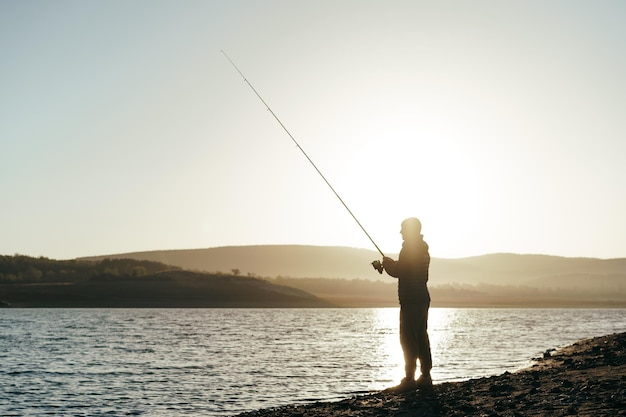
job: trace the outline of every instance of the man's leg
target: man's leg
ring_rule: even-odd
[[[404,356],[405,364],[405,381],[409,382],[414,381],[417,366],[418,352],[416,325],[416,312],[412,305],[411,307],[401,307],[400,314],[400,340]]]
[[[432,383],[430,372],[432,368],[432,360],[429,337],[428,335],[427,328],[429,302],[420,310],[418,326],[417,327],[417,347],[418,357],[420,361],[420,369],[422,375],[418,381],[427,385]]]

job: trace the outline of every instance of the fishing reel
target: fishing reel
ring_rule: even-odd
[[[381,275],[383,272],[383,267],[382,263],[378,260],[376,260],[371,263],[371,264],[375,270],[376,269]]]

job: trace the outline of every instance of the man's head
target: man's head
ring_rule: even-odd
[[[400,233],[402,234],[403,238],[418,236],[421,234],[421,230],[422,226],[420,220],[414,217],[411,217],[404,220],[401,224],[401,229]]]

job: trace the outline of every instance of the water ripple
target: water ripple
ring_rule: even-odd
[[[243,411],[292,403],[335,399],[379,389],[397,383],[402,376],[402,356],[398,341],[398,309],[201,309],[197,310],[51,309],[2,309],[0,315],[0,415],[12,416],[59,415],[81,416],[132,415],[161,416],[201,415],[231,415]],[[517,369],[547,348],[570,343],[578,339],[626,330],[621,310],[432,309],[429,324],[435,364],[433,375],[437,381],[459,380]]]

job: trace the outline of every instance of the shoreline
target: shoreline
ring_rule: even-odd
[[[581,340],[558,350],[548,349],[541,358],[533,358],[533,365],[513,373],[507,372],[499,375],[458,382],[435,383],[432,388],[400,393],[385,391],[356,396],[336,402],[318,402],[301,405],[292,405],[241,413],[237,417],[357,417],[418,416],[449,417],[520,417],[587,416],[592,417],[626,416],[626,332]]]

